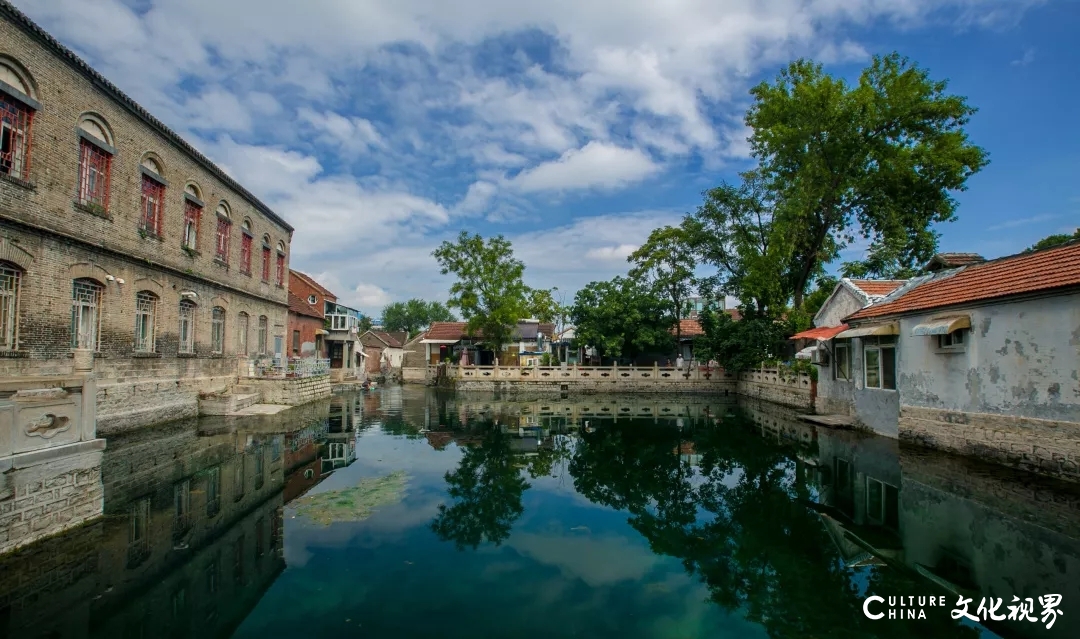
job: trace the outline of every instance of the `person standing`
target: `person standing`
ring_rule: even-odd
[[[676,359],[676,363],[675,365],[677,370],[681,371],[683,368],[684,364],[684,360],[681,354],[679,354]]]

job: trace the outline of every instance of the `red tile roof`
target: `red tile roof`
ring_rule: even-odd
[[[888,295],[907,282],[907,280],[876,280],[850,279],[851,283],[868,295],[873,296],[883,297]]]
[[[789,338],[794,340],[801,339],[807,339],[828,340],[848,328],[848,324],[843,324],[833,327],[819,327],[800,332]]]
[[[325,297],[333,298],[332,301],[336,301],[336,295],[321,285],[313,278],[301,272],[291,269],[290,270],[290,277],[297,277],[305,282],[310,286],[321,293]]]
[[[692,337],[700,335],[704,335],[704,331],[697,319],[682,319],[679,323],[679,327],[682,337]],[[674,335],[676,332],[673,327],[670,332]]]
[[[324,315],[301,299],[297,296],[290,292],[288,295],[288,311],[299,315],[321,319]]]
[[[369,333],[377,338],[389,347],[394,348],[401,348],[404,342],[397,337],[405,334],[400,332],[393,333],[382,331],[370,330]]]
[[[872,305],[849,316],[849,320],[872,318],[949,306],[1040,291],[1080,286],[1080,241],[1036,252],[1017,255],[967,266],[956,272],[947,272],[916,286],[893,301]]]
[[[467,322],[434,322],[429,328],[425,339],[440,340],[457,340],[467,337]],[[539,323],[537,329],[539,333],[544,335],[550,339],[554,333],[554,324],[550,323]],[[482,337],[482,331],[478,329],[471,335],[474,339]]]
[[[725,312],[730,316],[732,320],[736,321],[740,321],[742,318],[742,314],[740,310],[736,308],[726,309]]]

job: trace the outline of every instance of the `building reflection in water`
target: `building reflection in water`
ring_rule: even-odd
[[[205,418],[135,432],[109,440],[102,466],[106,516],[98,521],[0,558],[0,637],[198,637],[226,635],[242,621],[285,566],[283,555],[283,506],[355,458],[355,427],[360,398],[335,398],[276,415],[251,419]]]

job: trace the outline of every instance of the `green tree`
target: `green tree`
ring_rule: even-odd
[[[778,358],[786,344],[787,337],[797,331],[792,330],[787,321],[776,319],[770,315],[758,313],[755,309],[746,309],[741,319],[737,321],[724,312],[714,308],[708,308],[698,317],[705,334],[697,338],[695,345],[696,352],[714,359],[727,371],[736,372],[755,368],[766,360]]]
[[[1080,239],[1080,228],[1077,228],[1074,234],[1054,234],[1046,237],[1040,240],[1026,250],[1025,252],[1030,252],[1054,247],[1067,242]]]
[[[929,259],[936,250],[938,235],[930,226],[953,220],[957,204],[952,194],[965,188],[966,180],[988,162],[985,151],[970,143],[964,128],[975,111],[963,97],[947,94],[947,82],[932,80],[927,72],[897,54],[875,57],[854,86],[823,72],[821,65],[805,60],[794,61],[772,82],[763,82],[750,91],[755,100],[744,119],[752,131],[749,141],[762,180],[775,201],[774,231],[791,241],[792,298],[795,308],[801,308],[808,285],[858,234],[870,240],[867,264],[874,267],[866,272],[884,277],[915,268]]]
[[[832,294],[838,282],[837,278],[826,275],[818,278],[815,289],[805,298],[802,310],[811,319],[820,309]]]
[[[359,330],[361,334],[371,329],[373,325],[371,318],[367,316],[364,316],[359,319]]]
[[[553,293],[557,288],[551,289],[529,289],[527,304],[528,315],[544,323],[556,323],[562,314],[563,310],[553,297]]]
[[[716,275],[701,280],[701,293],[711,297],[734,296],[744,304],[763,314],[785,306],[792,297],[796,279],[791,272],[791,241],[774,226],[775,206],[756,172],[745,172],[739,185],[724,183],[703,193],[704,201],[695,212],[684,219],[682,227],[692,250],[701,264],[717,268]]]
[[[592,281],[577,292],[574,303],[570,310],[570,319],[575,328],[575,340],[579,345],[595,347],[602,356],[616,359],[629,358],[648,352],[668,352],[674,346],[670,332],[671,325],[663,301],[641,283],[625,278],[617,277],[609,281]]]
[[[513,256],[512,244],[501,235],[485,240],[479,235],[462,231],[455,242],[444,241],[433,253],[441,268],[441,274],[453,273],[458,279],[450,288],[449,306],[460,310],[470,333],[481,332],[483,342],[497,353],[508,343],[519,320],[526,314],[528,289],[523,282],[524,264]]]
[[[383,328],[388,331],[405,331],[411,336],[427,328],[434,322],[441,321],[456,321],[453,313],[442,303],[435,301],[429,302],[416,298],[403,302],[394,302],[383,308],[382,315]]]
[[[676,341],[681,343],[681,331],[679,319],[683,317],[686,301],[693,293],[696,287],[694,272],[697,264],[690,235],[684,227],[665,226],[652,232],[644,244],[627,258],[634,265],[630,271],[630,277],[645,282],[658,298],[663,299],[666,307],[664,315],[668,326],[676,328]]]

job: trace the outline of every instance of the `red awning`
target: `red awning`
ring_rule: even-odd
[[[847,324],[843,324],[833,327],[819,327],[807,330],[794,335],[789,339],[815,339],[822,341],[831,339],[840,333],[849,328]]]

